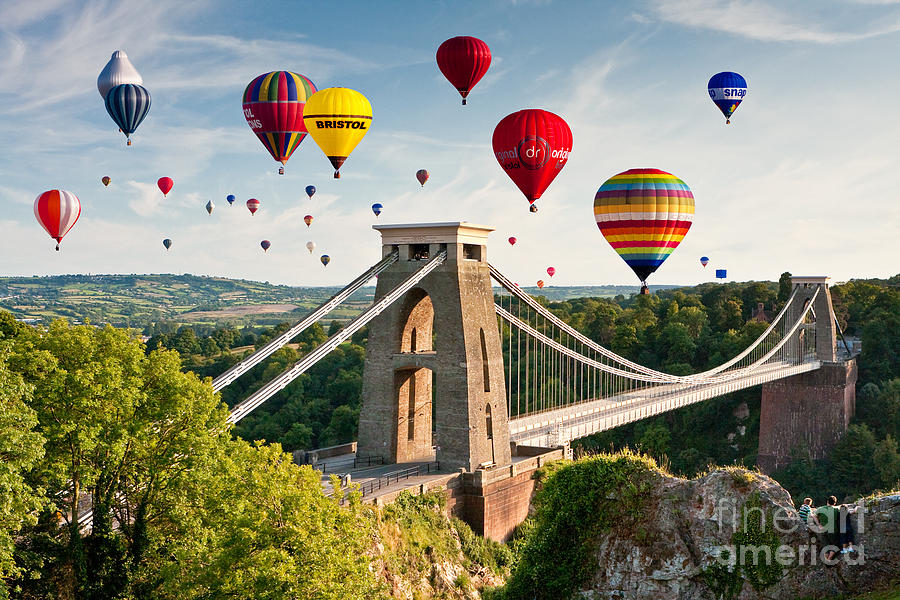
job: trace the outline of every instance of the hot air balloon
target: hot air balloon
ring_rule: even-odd
[[[538,280],[537,283],[538,288],[541,289],[545,286],[543,285],[545,285],[543,280]]]
[[[226,197],[226,201],[230,204],[228,205],[232,205],[236,199],[236,197],[235,196],[230,194]]]
[[[340,178],[339,170],[344,162],[368,131],[372,120],[372,108],[367,98],[360,93],[348,88],[337,88],[322,89],[310,97],[304,110],[304,122],[311,136],[335,168],[334,179]]]
[[[312,221],[313,221],[313,216],[311,215],[304,215],[303,219],[308,228],[310,226]]]
[[[527,109],[509,115],[500,121],[493,132],[493,148],[496,157],[502,168],[516,184],[531,204],[540,197],[565,164],[571,151],[573,141],[571,131],[565,121],[553,113],[538,109]]]
[[[307,77],[288,71],[272,71],[259,76],[249,83],[244,92],[242,102],[244,116],[248,124],[275,160],[283,165],[278,169],[281,175],[284,171],[283,166],[306,136],[307,128],[303,120],[304,107],[309,98],[316,92],[316,87]]]
[[[270,248],[271,244],[272,243],[268,240],[261,240],[260,245],[264,251],[265,253]]]
[[[323,265],[323,266],[327,266],[331,260],[329,255],[325,254],[327,255],[321,255],[320,260]]]
[[[429,178],[429,174],[427,170],[421,169],[416,172],[416,178],[423,188]]]
[[[251,213],[253,215],[258,211],[260,205],[260,201],[254,198],[252,198],[246,201],[246,205],[248,209]]]
[[[101,181],[105,187],[109,187],[107,186],[111,183],[111,179],[109,176],[105,176],[101,178]]]
[[[126,136],[127,140],[127,145],[131,145],[130,135],[134,132],[146,116],[150,109],[151,99],[149,92],[139,84],[121,84],[110,89],[106,96],[105,101],[106,108],[110,116]]]
[[[705,256],[700,257],[700,261],[701,265],[705,268],[709,262],[709,258]]]
[[[383,208],[382,204],[378,203],[376,203],[371,206],[373,212],[376,216],[377,218],[381,213]]]
[[[305,190],[309,198],[310,200],[316,192],[316,187],[312,185],[310,185],[305,188]]]
[[[726,118],[726,124],[730,124],[730,118],[745,97],[747,92],[747,85],[746,81],[740,74],[733,72],[721,72],[712,76],[708,83],[708,92],[710,97]]]
[[[466,105],[466,99],[471,90],[486,73],[491,63],[491,55],[489,47],[480,39],[468,36],[459,36],[444,41],[439,47],[436,54],[436,59],[440,70],[447,79],[459,92],[462,97],[462,104]]]
[[[639,278],[642,284],[642,293],[648,293],[646,278],[657,269],[680,243],[691,226],[694,210],[694,198],[688,186],[674,175],[657,169],[631,169],[609,179],[599,189],[594,198],[594,214],[598,227],[608,242]]]
[[[517,238],[515,237],[510,237],[509,236],[508,241],[510,245],[515,245],[517,241]]]
[[[160,177],[157,183],[158,187],[165,197],[172,189],[174,185],[173,179],[169,177]]]
[[[213,201],[208,201],[205,207],[209,215],[210,214],[211,215],[215,207],[215,205],[211,202]]]
[[[315,242],[309,241],[306,244],[306,248],[307,248],[310,254],[315,250],[316,246]]]
[[[74,225],[80,216],[81,210],[80,200],[70,191],[53,189],[40,194],[35,200],[33,208],[36,219],[47,232],[57,242],[55,250],[59,251],[59,245],[63,238]]]
[[[130,61],[124,51],[118,50],[113,52],[111,58],[99,74],[97,81],[98,90],[102,98],[105,100],[110,89],[119,85],[126,84],[132,84],[141,85],[143,82],[142,77]]]
[[[173,243],[171,239],[167,238],[162,241],[162,242],[167,251],[168,250],[169,250]]]
[[[547,274],[551,277],[553,277],[556,271],[554,267],[551,266],[546,269]]]
[[[717,269],[716,271],[716,275],[715,275],[717,279],[723,279],[727,278],[727,270],[725,269]]]

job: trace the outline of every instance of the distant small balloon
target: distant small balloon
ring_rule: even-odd
[[[167,238],[162,242],[167,251],[168,250],[170,249],[173,243],[171,239]]]
[[[260,205],[260,201],[254,198],[250,198],[252,199],[247,200],[246,205],[248,209],[251,213],[251,215],[255,214],[259,208]]]
[[[537,287],[538,285],[539,289],[542,289],[544,286],[545,285],[543,280],[538,280],[537,283]]]
[[[215,205],[211,202],[213,201],[208,201],[205,207],[208,213],[212,215],[213,209],[214,211]]]
[[[174,183],[173,179],[169,177],[162,177],[158,179],[157,184],[159,188],[165,196],[173,189]]]
[[[515,237],[510,237],[509,236],[508,241],[510,245],[515,245],[517,241],[517,238]]]
[[[556,271],[554,267],[551,266],[546,269],[547,274],[551,277],[553,277]]]
[[[111,182],[111,178],[108,176],[104,176],[101,180],[104,186],[108,187]]]
[[[383,208],[382,204],[378,203],[376,203],[371,206],[373,212],[376,216],[377,218],[381,213]]]
[[[271,242],[268,240],[261,240],[260,245],[264,251],[268,252],[267,251],[271,246]]]
[[[421,169],[416,172],[416,177],[418,181],[423,187],[429,178],[429,174],[427,170]]]
[[[329,255],[325,254],[327,255],[321,255],[320,260],[323,265],[323,266],[327,266],[331,260]]]
[[[705,256],[700,257],[700,261],[701,265],[705,268],[709,262],[709,258]]]
[[[308,228],[310,226],[313,220],[313,216],[311,215],[305,215],[303,219]]]
[[[314,185],[310,185],[305,188],[305,190],[309,198],[310,200],[316,192],[316,188]]]
[[[315,242],[310,241],[306,243],[306,247],[308,250],[310,254],[315,250],[316,246]]]
[[[235,202],[236,198],[235,196],[230,194],[226,197],[226,201],[231,205]]]

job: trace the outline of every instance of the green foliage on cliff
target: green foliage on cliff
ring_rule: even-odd
[[[548,464],[538,472],[538,490],[534,498],[533,522],[520,544],[520,555],[506,586],[494,592],[494,600],[556,600],[570,598],[592,573],[592,559],[601,535],[614,527],[621,528],[636,527],[645,515],[650,472],[659,471],[655,461],[648,457],[627,451],[615,454],[600,454],[584,457],[574,462],[560,461]]]

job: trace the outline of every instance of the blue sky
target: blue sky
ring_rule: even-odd
[[[310,2],[98,1],[35,0],[0,3],[0,136],[6,141],[0,165],[0,275],[191,272],[304,286],[344,284],[379,258],[380,245],[370,204],[383,203],[382,223],[467,220],[494,226],[488,259],[514,280],[531,285],[555,265],[554,285],[637,283],[634,276],[603,239],[591,216],[594,192],[608,177],[632,167],[658,167],[680,176],[695,192],[697,214],[687,238],[649,282],[693,284],[712,278],[712,268],[727,268],[733,280],[776,279],[781,272],[830,275],[837,280],[898,273],[900,119],[892,108],[900,89],[894,58],[900,51],[900,1],[778,3],[764,0],[649,0],[638,2]],[[244,121],[239,98],[256,74],[284,68],[309,76],[319,88],[345,85],[366,94],[374,109],[372,128],[333,181],[331,165],[308,137],[289,161],[284,177]],[[540,201],[536,216],[492,156],[491,135],[497,122],[512,111],[535,107],[558,113],[571,125],[574,141],[570,160]],[[129,148],[106,113],[96,87],[96,76],[116,49],[125,49],[153,97],[153,106]],[[492,49],[493,64],[464,107],[433,61],[437,45],[456,34],[484,39]],[[57,253],[31,212],[35,196],[50,188],[70,189],[82,200],[82,216]],[[728,128],[708,97],[705,85],[711,73],[736,70],[748,78],[749,94]],[[164,199],[155,184],[163,174],[175,178],[175,189]],[[428,168],[432,178],[422,190],[413,176],[418,168]],[[242,204],[251,196],[263,203],[253,218]],[[311,202],[302,190],[310,183],[320,190]],[[333,257],[327,269],[317,262],[321,251]],[[713,260],[705,271],[697,263],[703,253]],[[309,239],[319,245],[313,256],[303,247]],[[301,220],[308,212],[316,217],[309,230]],[[176,243],[168,253],[160,242],[167,236]],[[258,246],[263,238],[273,242],[267,255]],[[210,217],[203,208],[209,199],[217,205]],[[512,234],[520,239],[512,249],[504,240]],[[230,192],[239,198],[233,207],[224,202]],[[108,189],[99,182],[105,174],[114,180]]]

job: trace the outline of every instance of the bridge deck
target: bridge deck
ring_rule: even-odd
[[[822,365],[818,360],[797,365],[775,363],[754,369],[752,373],[722,382],[698,385],[679,384],[665,385],[602,399],[585,401],[558,409],[510,419],[510,439],[516,443],[540,446],[554,446],[563,444],[579,438],[728,393],[817,369]]]

